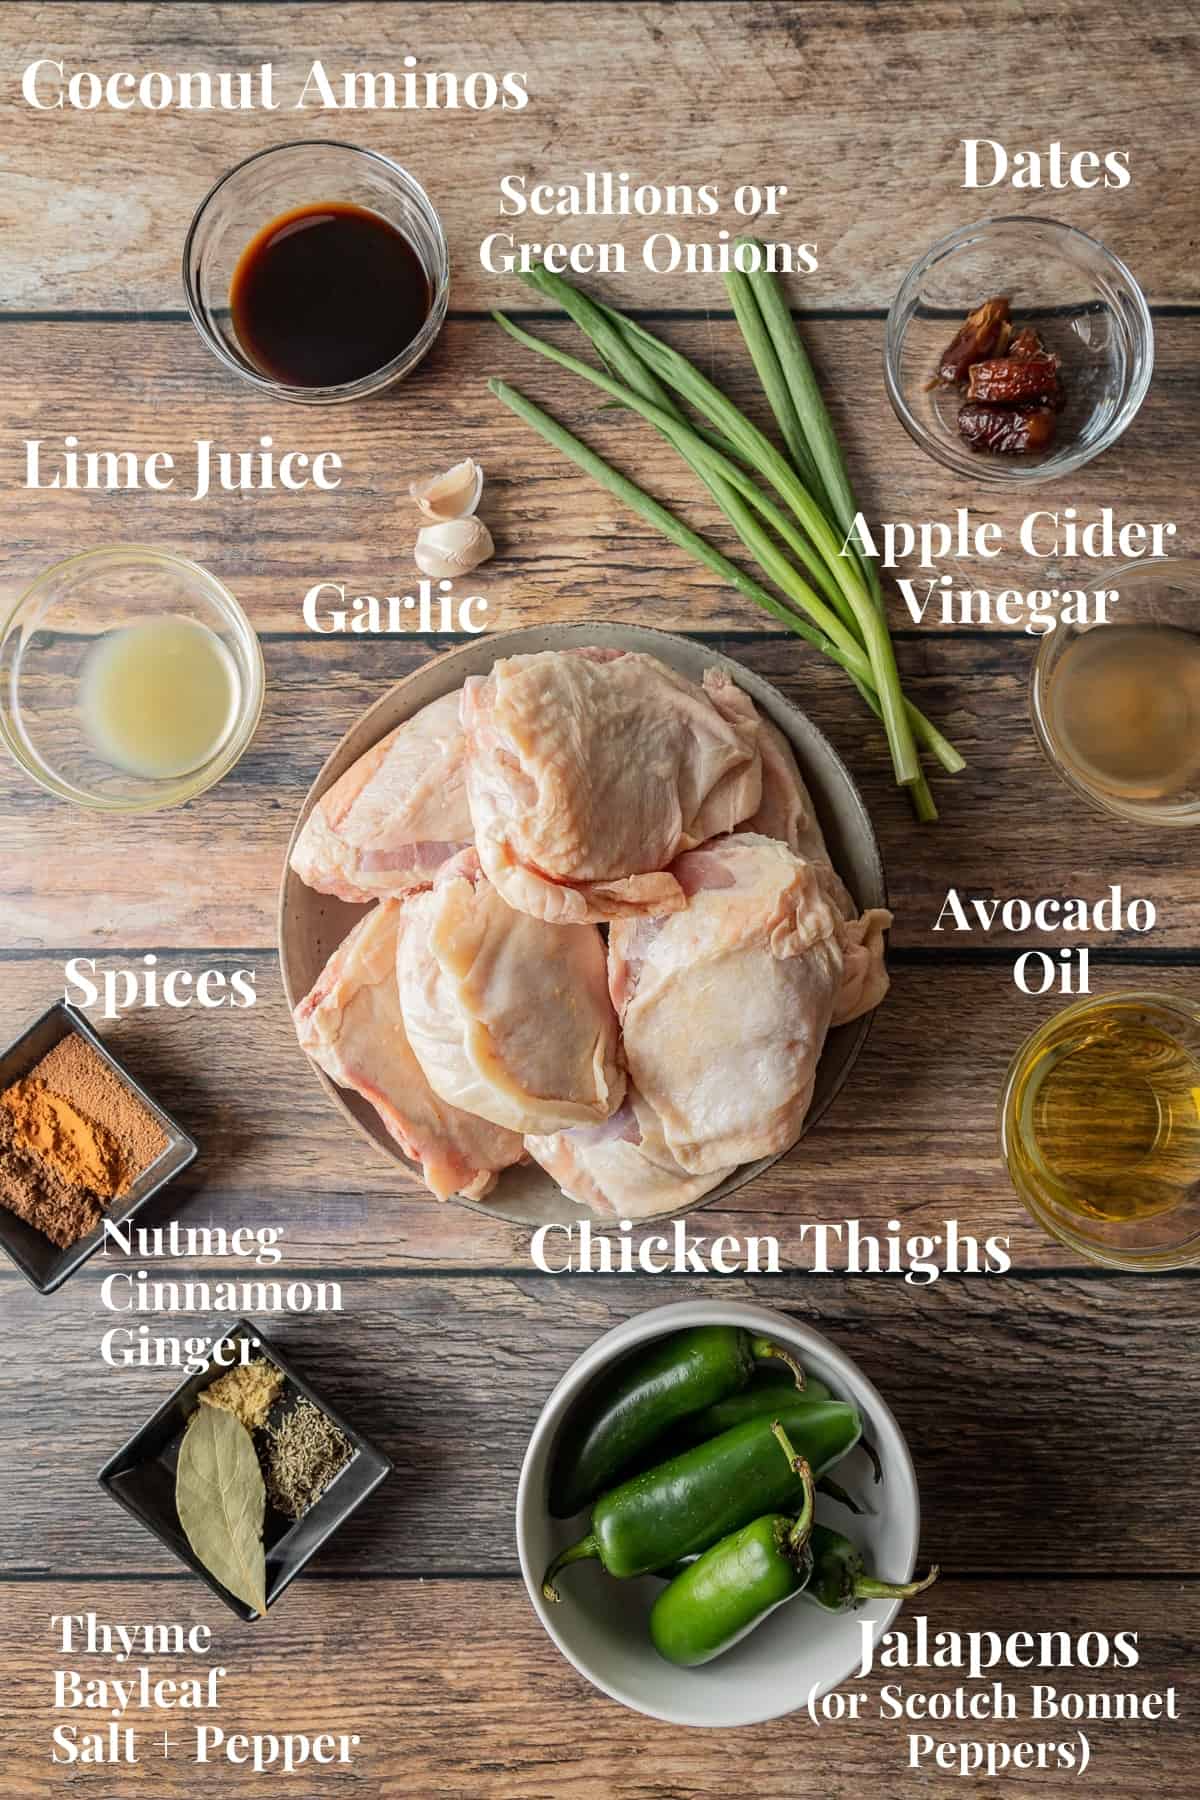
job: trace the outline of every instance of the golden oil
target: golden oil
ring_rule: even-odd
[[[1200,1198],[1200,1019],[1190,1007],[1173,1008],[1138,994],[1086,1001],[1067,1009],[1030,1040],[1011,1077],[1005,1112],[1005,1150],[1017,1189],[1053,1213],[1068,1213],[1082,1220],[1129,1223],[1159,1217]]]

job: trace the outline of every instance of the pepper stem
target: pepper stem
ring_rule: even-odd
[[[806,1386],[806,1374],[802,1365],[789,1353],[768,1339],[760,1337],[752,1337],[750,1343],[750,1355],[755,1362],[774,1358],[783,1361],[793,1375],[797,1389],[803,1391]]]
[[[562,1568],[578,1561],[598,1558],[600,1553],[596,1537],[593,1532],[562,1550],[549,1566],[543,1579],[542,1588],[543,1597],[549,1602],[558,1604],[562,1596],[554,1585],[554,1579]]]
[[[930,1587],[939,1578],[939,1565],[932,1565],[929,1574],[923,1579],[904,1584],[892,1584],[878,1580],[865,1574],[858,1575],[854,1580],[853,1593],[855,1600],[880,1599],[910,1599]]]
[[[801,1508],[788,1535],[787,1545],[790,1556],[797,1558],[805,1551],[815,1522],[815,1486],[812,1471],[807,1461],[796,1453],[780,1421],[776,1420],[771,1429],[803,1486],[803,1498]]]
[[[849,1493],[846,1489],[830,1477],[826,1476],[821,1478],[817,1485],[818,1491],[843,1506],[857,1516],[865,1510]]]

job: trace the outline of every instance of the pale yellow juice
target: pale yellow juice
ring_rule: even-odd
[[[115,767],[147,779],[178,778],[205,764],[219,749],[236,724],[239,700],[239,678],[234,660],[216,635],[205,626],[186,617],[163,615],[106,633],[89,652],[81,678],[80,705],[85,728],[98,755]]]
[[[1153,624],[1109,625],[1080,635],[1065,648],[1048,690],[1048,723],[1062,754],[1089,781],[1111,793],[1135,800],[1169,800],[1192,786],[1200,769],[1200,634],[1170,626]]]

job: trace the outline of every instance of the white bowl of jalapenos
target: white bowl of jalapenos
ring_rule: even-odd
[[[713,1727],[748,1726],[806,1708],[856,1672],[903,1602],[928,1588],[936,1572],[914,1578],[921,1522],[912,1458],[890,1409],[852,1360],[814,1329],[770,1310],[703,1300],[665,1306],[630,1319],[598,1339],[566,1372],[541,1413],[524,1459],[517,1499],[517,1538],[523,1574],[536,1613],[564,1656],[601,1691],[635,1710],[678,1724]]]

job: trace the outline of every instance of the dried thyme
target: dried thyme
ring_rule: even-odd
[[[277,1425],[266,1428],[266,1480],[269,1499],[274,1509],[290,1518],[299,1520],[315,1503],[354,1454],[350,1442],[330,1418],[306,1398],[301,1398]]]

